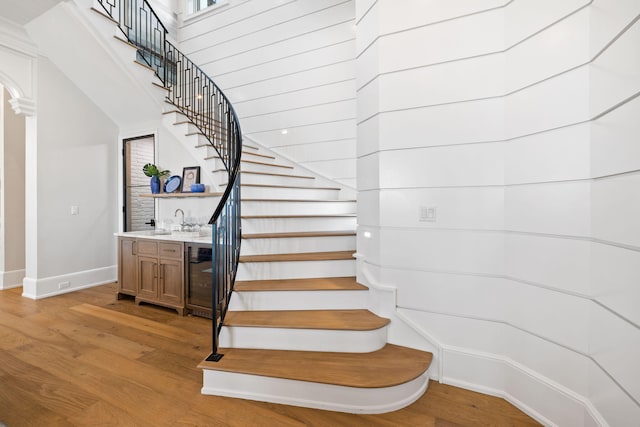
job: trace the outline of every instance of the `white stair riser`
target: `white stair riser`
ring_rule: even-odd
[[[241,170],[258,172],[275,173],[279,173],[290,174],[295,173],[294,169],[286,167],[281,167],[276,165],[281,165],[279,162],[273,165],[269,164],[260,164],[245,162],[241,162]]]
[[[387,331],[385,327],[369,331],[358,331],[315,329],[244,327],[237,326],[229,327],[224,325],[219,337],[220,346],[224,348],[245,348],[279,350],[359,353],[367,353],[381,349],[386,344],[387,336]]]
[[[274,159],[254,156],[246,155],[246,153],[242,153],[241,159],[244,161],[250,161],[242,163],[241,168],[243,169],[252,170],[245,167],[250,165],[252,166],[257,164],[251,162],[258,162],[258,165],[269,167],[268,172],[274,172],[278,173],[282,171],[290,171],[293,169],[289,168],[275,166],[271,166],[272,164],[283,165],[279,162],[276,162]],[[220,163],[216,163],[216,168],[221,170],[222,164]]]
[[[269,185],[302,186],[313,186],[315,181],[314,179],[301,178],[275,175],[267,175],[243,173],[241,176],[241,180],[242,184],[262,184]],[[226,183],[227,179],[227,174],[225,170],[216,170],[215,173],[219,183]],[[287,173],[286,171],[276,172],[272,171],[271,173]]]
[[[336,217],[282,218],[246,218],[242,219],[242,232],[247,234],[256,233],[298,232],[301,231],[318,231],[355,230],[356,226],[356,217],[350,216],[343,217],[337,216]]]
[[[92,11],[88,11],[87,16],[89,16],[92,26],[97,29],[100,34],[104,35],[104,39],[113,38],[112,43],[110,39],[109,42],[112,46],[115,46],[114,51],[124,64],[129,64],[134,61],[135,61],[137,56],[135,48],[115,39],[115,36],[126,41],[126,36],[119,30],[118,25],[106,18],[102,18]],[[105,12],[103,7],[99,5],[93,7],[108,18],[108,14]],[[146,80],[150,80],[148,76]]]
[[[243,198],[256,198],[279,199],[311,199],[328,200],[337,199],[340,190],[329,189],[307,188],[289,188],[267,187],[257,187],[243,186],[241,190]]]
[[[308,310],[351,309],[368,309],[368,292],[363,290],[320,290],[318,291],[268,291],[234,292],[230,300],[229,310],[236,311],[265,310]]]
[[[206,147],[198,146],[197,145],[198,153],[204,158],[212,157],[219,158],[219,155],[215,148],[214,148],[210,143],[206,142],[202,144]],[[226,182],[226,176],[226,171],[220,171],[220,174],[216,173],[213,173],[218,183]],[[223,180],[218,179],[218,175],[225,177]],[[197,139],[199,137],[196,135],[192,135],[190,136]],[[208,159],[211,163],[212,166],[214,159]]]
[[[305,214],[309,215],[316,214],[347,214],[356,213],[356,202],[319,202],[312,202],[266,201],[242,201],[241,206],[243,214],[248,215],[300,215]]]
[[[377,414],[389,412],[406,407],[421,397],[427,389],[429,382],[428,371],[411,381],[396,386],[380,388],[358,388],[285,379],[204,369],[202,394],[231,397],[327,410],[350,413]]]
[[[179,134],[184,135],[200,132],[198,128],[194,125],[191,123],[184,123],[176,124],[176,122],[174,122],[172,126],[174,126],[175,132]],[[181,117],[178,122],[183,122],[189,120],[185,117]]]
[[[263,153],[258,150],[250,149],[244,149],[243,147],[242,160],[248,160],[262,162],[270,163],[271,162],[275,162],[275,156],[268,154]]]
[[[241,246],[241,255],[270,254],[297,253],[343,251],[356,249],[356,240],[355,236],[333,236],[329,237],[315,237],[285,238],[243,239]]]
[[[255,184],[278,185],[305,186],[313,186],[316,180],[312,179],[287,176],[267,175],[243,173],[241,178],[243,184]],[[271,173],[282,173],[286,174],[288,172],[285,171],[281,172],[268,172]]]
[[[330,261],[294,261],[272,262],[241,262],[239,265],[236,280],[260,280],[283,279],[328,277],[342,277],[355,276],[355,260],[332,260]]]

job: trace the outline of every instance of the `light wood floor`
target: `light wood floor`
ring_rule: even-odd
[[[151,306],[135,306],[132,301],[115,299],[115,285],[106,285],[38,301],[22,298],[20,288],[0,292],[0,421],[9,427],[30,426],[378,426],[528,426],[536,423],[504,400],[432,382],[426,394],[414,404],[402,410],[383,415],[353,415],[242,400],[200,395],[201,371],[196,367],[210,351],[210,322],[199,317],[180,317],[173,311]]]

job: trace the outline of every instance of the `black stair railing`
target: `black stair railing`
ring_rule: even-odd
[[[213,279],[212,288],[212,353],[206,360],[217,361],[223,356],[218,353],[218,339],[232,294],[239,261],[241,237],[240,202],[240,161],[242,149],[242,136],[237,116],[230,102],[210,77],[167,40],[167,30],[146,0],[98,0],[108,15],[116,21],[127,40],[138,48],[138,60],[142,61],[155,70],[157,76],[168,91],[166,101],[173,105],[193,123],[208,142],[217,152],[228,174],[227,186],[209,222],[212,226]]]

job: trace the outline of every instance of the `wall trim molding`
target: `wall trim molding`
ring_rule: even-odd
[[[50,297],[105,284],[112,283],[117,281],[117,266],[113,265],[106,267],[70,273],[62,275],[36,279],[25,277],[23,281],[23,292],[22,296],[28,298],[36,300]],[[59,287],[59,283],[69,282],[69,286],[61,289]]]
[[[484,359],[503,364],[522,373],[533,380],[553,390],[580,405],[584,407],[585,411],[590,415],[595,423],[600,426],[606,427],[608,424],[591,402],[587,398],[552,380],[507,357],[490,353],[476,351],[464,348],[443,345],[443,353],[455,353],[480,359]],[[514,396],[507,392],[490,387],[445,376],[441,380],[442,383],[448,384],[503,398],[516,406],[540,422],[545,425],[554,426],[558,425],[547,418]]]
[[[0,272],[0,290],[10,289],[22,286],[22,282],[25,275],[25,269],[20,270],[6,271]]]
[[[402,312],[397,304],[397,287],[392,285],[379,283],[365,265],[369,265],[375,268],[385,268],[367,262],[364,254],[358,253],[355,256],[358,261],[358,274],[362,274],[366,280],[366,285],[373,289],[392,294],[393,302],[394,318],[399,320],[437,349],[438,353],[438,375],[432,374],[439,382],[503,398],[544,425],[553,426],[559,426],[526,403],[507,392],[493,388],[483,384],[465,381],[447,375],[447,354],[457,354],[473,358],[492,361],[519,372],[530,378],[546,388],[555,392],[584,408],[584,413],[589,415],[595,424],[604,427],[609,425],[589,399],[508,357],[500,355],[447,345],[423,329]],[[601,366],[594,360],[587,356],[597,366]]]
[[[589,0],[583,5],[562,17],[505,48],[501,50],[486,52],[466,57],[459,58],[402,69],[394,70],[380,73],[359,87],[357,92],[370,84],[380,76],[390,74],[425,68],[455,62],[476,58],[506,53],[512,49],[552,27],[556,25],[592,5],[595,0]],[[507,7],[516,0],[509,0],[505,5],[496,7],[466,15],[449,18],[445,20],[431,23],[391,33],[378,35],[372,42],[356,55],[357,60],[375,43],[381,38],[396,34],[446,22],[499,9]],[[594,59],[598,57],[603,52],[599,52]],[[606,44],[605,50],[610,45]],[[614,41],[618,38],[617,36]]]

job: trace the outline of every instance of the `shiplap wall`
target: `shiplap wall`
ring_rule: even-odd
[[[636,425],[640,419],[640,241],[640,123],[640,48],[640,2],[633,0],[423,0],[356,0],[357,44],[358,141],[359,279],[397,287],[397,314],[438,345],[438,370],[442,381],[506,397],[546,424],[563,426]],[[418,221],[421,207],[436,207],[436,222]]]
[[[230,99],[238,113],[243,133],[279,153],[297,161],[308,168],[355,189],[356,169],[356,121],[354,0],[229,0],[192,16],[183,16],[179,20],[179,39],[181,50],[210,75]]]

